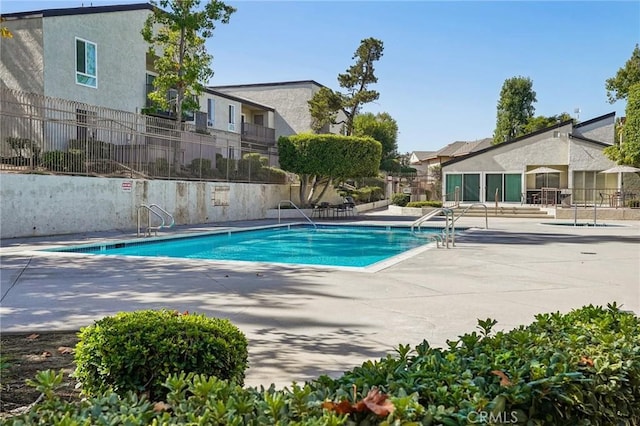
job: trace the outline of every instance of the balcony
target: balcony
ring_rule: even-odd
[[[242,136],[241,138],[242,142],[248,142],[261,144],[268,145],[275,145],[275,129],[266,127],[260,125],[249,123],[244,122],[242,125]]]
[[[172,110],[163,110],[154,103],[148,96],[154,89],[153,84],[146,84],[146,99],[145,106],[143,109],[144,114],[160,118],[164,118],[171,119],[175,120],[176,115],[175,106],[175,96],[171,97],[171,93],[169,100]],[[183,117],[182,121],[190,122],[194,120],[194,114],[190,112],[183,111],[182,115]]]

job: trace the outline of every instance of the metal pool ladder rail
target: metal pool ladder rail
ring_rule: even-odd
[[[443,238],[439,240],[448,249],[450,241],[454,247],[455,245],[455,239],[454,232],[455,234],[454,221],[454,214],[452,209],[442,207],[429,212],[412,223],[411,227],[411,231],[414,235],[419,232],[423,223],[441,213],[444,213],[445,217],[445,226],[443,230]],[[435,242],[439,242],[437,238]]]
[[[288,203],[301,213],[306,219],[308,221],[313,225],[315,229],[317,229],[317,225],[300,209],[297,205],[290,200],[281,200],[278,205],[278,223],[280,223],[281,219],[281,217],[280,212],[282,203]]]
[[[174,216],[169,213],[156,204],[141,204],[137,210],[137,226],[138,224],[137,234],[138,238],[141,234],[142,222],[141,212],[145,209],[148,213],[147,218],[147,225],[145,231],[144,236],[151,236],[152,230],[157,237],[157,232],[159,229],[170,228],[175,224]],[[151,226],[151,216],[153,215],[161,220],[160,225],[155,226]],[[166,223],[165,219],[169,219],[169,224]]]

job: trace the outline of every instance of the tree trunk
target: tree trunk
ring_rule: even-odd
[[[308,175],[300,175],[299,199],[301,204],[300,208],[305,208],[307,207],[306,202],[306,193],[307,187]]]
[[[176,174],[180,173],[182,164],[181,151],[181,142],[183,129],[182,120],[182,105],[184,98],[184,82],[182,81],[183,73],[183,68],[186,32],[184,27],[181,28],[179,51],[178,54],[179,55],[178,62],[178,83],[176,101],[176,124],[178,138],[175,142],[174,147],[174,156],[173,160],[175,172]]]

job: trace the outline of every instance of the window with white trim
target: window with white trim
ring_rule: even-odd
[[[97,44],[78,38],[75,39],[76,47],[76,83],[82,85],[90,87],[97,88]]]
[[[211,98],[207,98],[207,126],[209,127],[213,127],[214,125],[215,109],[215,100]]]
[[[235,131],[235,105],[229,105],[229,113],[228,130],[231,131]]]

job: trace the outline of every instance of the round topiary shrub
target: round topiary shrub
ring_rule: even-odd
[[[391,204],[396,205],[401,207],[405,207],[409,201],[410,199],[410,195],[402,193],[394,193],[392,196],[391,200]]]
[[[247,341],[243,333],[227,319],[208,318],[200,314],[191,314],[168,310],[144,310],[118,313],[114,316],[104,318],[91,325],[80,330],[78,343],[75,349],[76,370],[74,375],[81,384],[83,393],[93,396],[111,388],[120,395],[129,391],[147,394],[153,400],[162,399],[168,391],[162,384],[171,373],[189,372],[210,375],[242,385],[248,357]]]

